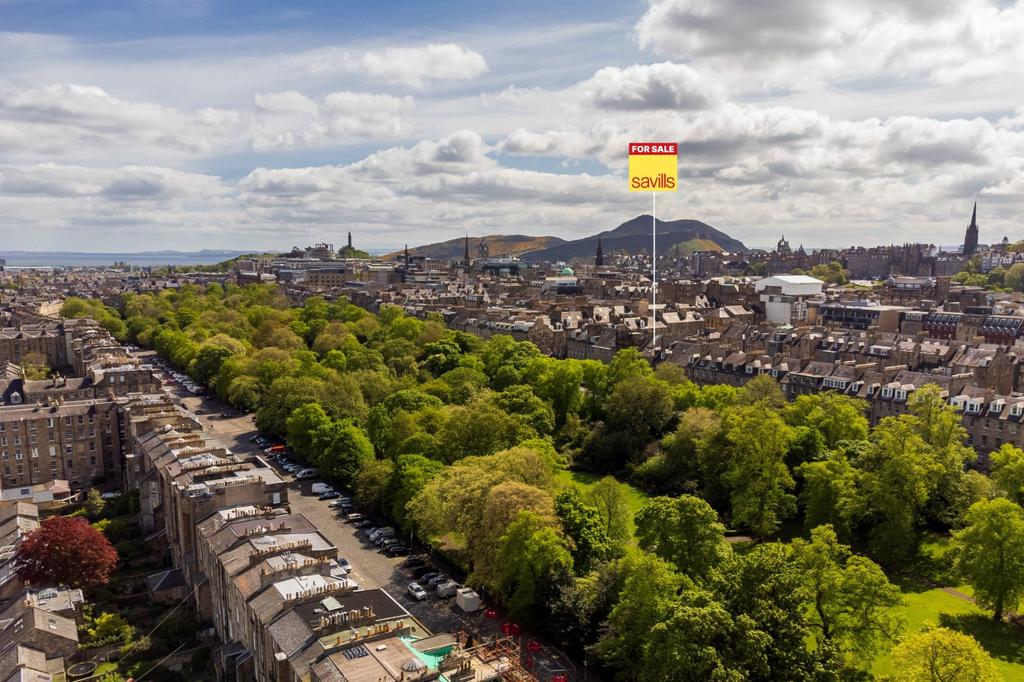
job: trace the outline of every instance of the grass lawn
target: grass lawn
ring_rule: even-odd
[[[582,472],[563,470],[556,475],[557,482],[564,486],[574,486],[583,493],[604,476]],[[623,483],[627,489],[627,497],[632,517],[651,499],[649,495],[627,483]]]
[[[942,626],[971,635],[988,651],[1005,680],[1024,680],[1024,631],[1007,623],[996,623],[991,620],[991,614],[971,603],[937,588],[927,589],[905,581],[901,586],[904,592],[905,605],[900,612],[904,620],[903,633],[915,633],[929,626]],[[932,535],[922,543],[922,557],[932,570],[922,571],[936,584],[944,585],[969,596],[974,594],[970,587],[950,578],[946,559],[949,548],[948,538]],[[891,672],[891,660],[888,651],[875,659],[871,671],[880,677]]]

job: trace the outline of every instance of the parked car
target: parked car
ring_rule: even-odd
[[[334,499],[328,504],[328,508],[335,509],[346,505],[351,506],[351,501],[347,498],[341,497],[339,496]]]
[[[422,576],[427,575],[430,577],[437,574],[437,569],[430,564],[426,564],[426,565],[413,570],[412,574],[418,581]]]
[[[434,588],[435,593],[438,598],[445,599],[454,597],[460,585],[454,581],[450,580],[436,585]]]
[[[386,553],[390,556],[395,557],[402,556],[406,556],[412,552],[411,548],[406,545],[402,544],[397,544],[391,546],[387,548]]]
[[[336,491],[331,490],[321,493],[318,497],[319,500],[332,500],[339,497],[340,493]]]
[[[296,479],[300,480],[314,478],[318,476],[319,474],[318,470],[314,468],[303,468],[298,471],[295,475]]]
[[[410,596],[419,601],[426,599],[427,595],[426,590],[416,582],[411,582],[408,586],[407,590]]]
[[[353,523],[352,525],[358,528],[362,528],[370,525],[373,522],[369,519],[363,519]]]
[[[330,492],[334,490],[331,486],[325,483],[317,481],[319,482],[314,482],[311,486],[311,493],[314,494],[319,495],[326,492]]]
[[[353,522],[362,520],[365,518],[364,515],[358,512],[354,512],[347,514],[346,521]]]
[[[449,582],[450,579],[444,573],[440,573],[426,582],[427,586],[431,589],[435,589],[439,585],[444,583]]]
[[[386,550],[393,546],[403,544],[402,541],[396,538],[383,539],[380,543],[381,547]]]
[[[404,561],[401,565],[403,568],[410,569],[414,569],[426,565],[426,560],[421,556],[411,556]]]

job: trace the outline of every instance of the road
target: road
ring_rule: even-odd
[[[466,614],[456,607],[454,599],[441,600],[431,596],[420,602],[408,596],[407,587],[412,578],[399,567],[404,558],[392,558],[383,554],[357,534],[357,529],[344,522],[323,502],[309,492],[313,481],[296,481],[293,477],[274,465],[278,474],[289,482],[289,506],[292,512],[303,514],[338,550],[338,555],[348,560],[353,568],[351,576],[362,588],[381,588],[387,591],[427,628],[433,632],[448,632],[465,622],[481,632],[492,632],[500,627],[500,622],[483,620],[482,614]],[[167,391],[177,397],[186,409],[196,414],[201,424],[233,452],[259,454],[261,450],[249,440],[256,432],[251,416],[241,415],[224,418],[221,413],[237,414],[233,408],[213,398],[194,396],[178,384],[164,386]],[[376,519],[378,526],[389,525],[386,520]]]

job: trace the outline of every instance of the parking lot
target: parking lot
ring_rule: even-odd
[[[289,504],[291,511],[305,515],[338,550],[338,554],[352,565],[351,577],[362,588],[384,588],[426,627],[434,632],[449,632],[466,623],[479,632],[495,634],[501,627],[501,620],[483,618],[482,610],[472,614],[466,614],[456,607],[454,598],[441,599],[430,593],[422,602],[411,597],[407,589],[414,577],[401,566],[406,557],[389,557],[370,543],[363,533],[329,507],[329,501],[320,499],[310,491],[317,479],[297,480],[275,461],[263,453],[263,447],[251,442],[256,433],[251,416],[238,414],[231,408],[215,399],[191,394],[176,382],[164,386],[169,392],[179,398],[185,407],[197,415],[201,423],[234,452],[258,454],[271,464],[282,478],[289,481]],[[458,578],[451,569],[431,559],[435,567],[451,577]],[[367,515],[377,527],[391,525],[386,520]],[[230,417],[222,417],[221,413],[231,413]],[[411,543],[410,538],[399,538]]]

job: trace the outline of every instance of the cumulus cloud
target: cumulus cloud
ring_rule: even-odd
[[[1024,71],[1024,4],[1017,2],[1009,4],[991,0],[866,0],[860,3],[843,0],[748,2],[744,0],[649,0],[649,7],[635,28],[640,45],[672,59],[699,59],[734,84],[804,88],[830,82],[870,78],[899,79],[919,78],[944,83]]]
[[[659,214],[701,218],[755,245],[774,243],[783,227],[787,236],[813,247],[914,239],[955,243],[977,197],[984,242],[989,230],[1011,233],[1024,207],[1024,111],[1011,86],[1022,78],[1021,1],[953,0],[840,1],[649,0],[646,12],[618,47],[606,26],[599,41],[577,27],[530,31],[531,49],[524,56],[521,37],[474,35],[473,42],[487,46],[487,58],[457,41],[420,45],[371,43],[303,49],[250,37],[237,39],[229,56],[178,52],[173,40],[155,60],[96,58],[69,39],[7,40],[0,35],[0,56],[8,68],[0,85],[0,227],[24,248],[48,235],[94,249],[104,239],[142,249],[166,239],[202,246],[250,245],[271,248],[323,237],[331,242],[342,225],[368,246],[423,242],[479,230],[570,236],[606,229],[648,207],[625,191],[626,145],[641,138],[679,141],[681,192],[658,198]],[[326,154],[346,159],[338,165],[321,165]],[[90,85],[51,84],[60,77]],[[644,54],[625,48],[635,37]]]
[[[413,98],[360,92],[340,91],[328,94],[318,102],[296,91],[287,91],[278,93],[257,94],[255,98],[257,114],[253,123],[252,147],[257,150],[309,148],[372,138],[396,137],[404,128],[403,114],[413,106]]]
[[[322,48],[298,55],[290,60],[306,63],[311,71],[318,73],[337,71],[362,74],[370,79],[418,88],[424,87],[427,83],[449,80],[468,80],[485,73],[488,67],[485,58],[478,52],[454,43],[444,43],[419,46],[386,48],[382,50],[368,51],[361,54],[338,48]]]
[[[183,172],[167,168],[147,166],[125,166],[109,169],[99,169],[82,166],[46,163],[26,166],[0,166],[0,196],[32,196],[44,198],[101,197],[120,199],[163,200],[188,197],[192,199],[224,195],[225,189],[219,179],[209,175]]]
[[[359,58],[358,63],[371,77],[421,88],[427,80],[464,80],[476,77],[487,70],[486,62],[481,54],[456,44],[431,44],[421,47],[393,48],[379,52],[367,52]]]
[[[209,154],[235,145],[243,120],[237,112],[211,107],[189,112],[155,104],[130,102],[112,96],[99,87],[70,84],[56,84],[37,88],[8,86],[0,86],[0,147],[9,153],[19,151],[69,154],[81,147],[112,149],[148,147],[184,154]]]
[[[708,108],[719,101],[719,95],[712,86],[703,79],[697,71],[686,65],[667,62],[659,64],[635,65],[625,68],[607,67],[598,71],[593,78],[580,85],[594,106],[602,109],[631,111],[638,110],[688,110]]]

